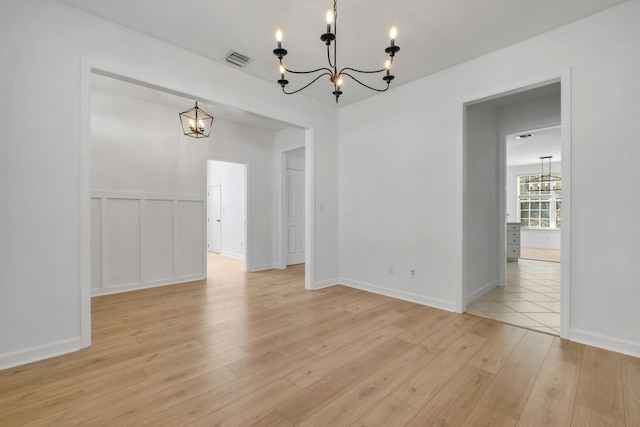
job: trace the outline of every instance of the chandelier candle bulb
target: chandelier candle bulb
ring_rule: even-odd
[[[280,29],[279,28],[276,32],[277,47],[280,48],[282,48],[282,37],[283,37],[282,33]]]
[[[333,10],[329,10],[326,15],[327,29],[327,33],[331,33],[331,26],[334,20],[334,14]]]
[[[397,32],[396,27],[392,27],[390,31],[390,39],[391,46],[395,46],[395,39],[397,35]]]
[[[280,69],[281,79],[284,79],[284,74],[286,70],[285,69],[281,64],[279,68]]]

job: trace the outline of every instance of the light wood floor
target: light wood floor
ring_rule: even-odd
[[[528,247],[522,246],[520,258],[524,259],[554,262],[561,263],[561,249],[552,249],[542,248]]]
[[[303,266],[249,274],[240,272],[241,264],[230,259],[216,272],[222,258],[212,256],[209,280],[96,298],[93,302],[93,346],[80,352],[0,372],[0,426],[123,426],[127,425],[170,426],[250,426],[330,425],[347,426],[457,425],[478,426],[640,426],[640,359],[565,341],[549,335],[466,314],[456,314],[339,286],[313,292],[303,290]]]

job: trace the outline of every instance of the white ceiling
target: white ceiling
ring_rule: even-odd
[[[177,94],[170,93],[141,85],[98,74],[92,74],[91,79],[91,87],[94,89],[134,98],[149,102],[167,106],[175,109],[177,114],[194,106],[194,100]],[[291,126],[290,124],[261,116],[224,105],[199,102],[198,106],[210,114],[214,116],[214,119],[222,119],[244,125],[269,131],[275,132]]]
[[[393,24],[398,28],[397,45],[401,47],[394,63],[395,80],[391,87],[414,80],[537,35],[621,3],[626,0],[363,0],[341,0],[338,5],[339,65],[363,69],[380,69],[386,58],[384,48],[389,45],[388,32]],[[277,28],[281,28],[284,34],[283,46],[290,51],[285,63],[292,69],[313,69],[326,66],[326,48],[318,38],[326,29],[324,14],[334,5],[330,0],[227,0],[191,0],[187,2],[174,0],[59,0],[67,4],[194,52],[231,67],[235,67],[224,60],[231,50],[253,58],[252,62],[240,70],[274,83],[274,95],[279,92],[277,59],[271,52],[276,46],[274,35]],[[345,80],[340,105],[344,106],[377,93],[361,87],[351,80]],[[331,83],[321,80],[303,92],[323,102],[335,105]],[[290,79],[292,89],[301,86],[307,81]],[[371,76],[374,86],[383,83],[380,76]]]
[[[508,135],[506,139],[507,141],[507,166],[518,166],[534,164],[539,165],[541,164],[540,156],[554,156],[551,160],[553,162],[561,161],[561,127],[555,127],[550,129],[538,130],[533,130],[517,134]],[[532,137],[521,139],[515,137],[523,133],[532,135]],[[545,160],[545,169],[546,171],[549,163]]]

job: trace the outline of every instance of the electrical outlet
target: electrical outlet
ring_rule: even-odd
[[[410,271],[410,278],[416,278],[416,270],[415,268],[411,268]]]
[[[390,265],[388,269],[388,274],[393,275],[394,273],[394,266],[392,265]]]

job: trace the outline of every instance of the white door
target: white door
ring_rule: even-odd
[[[220,253],[221,249],[221,186],[219,185],[208,187],[207,196],[207,250],[213,252]]]
[[[305,215],[304,211],[305,191],[305,172],[300,170],[291,169],[287,169],[287,208],[288,244],[287,265],[304,263],[305,259],[304,253],[305,243],[304,237],[305,235]]]

